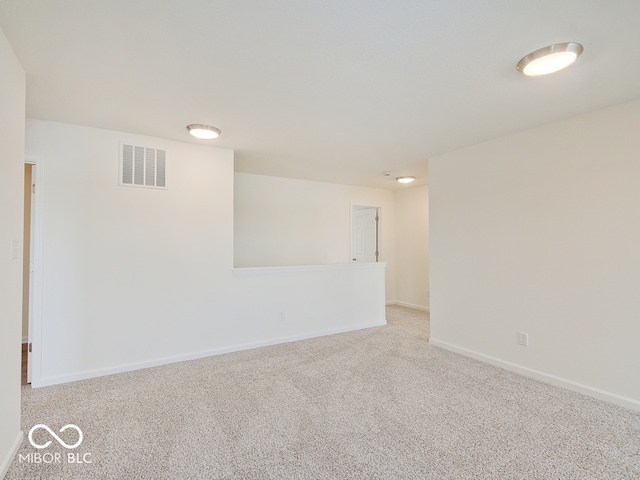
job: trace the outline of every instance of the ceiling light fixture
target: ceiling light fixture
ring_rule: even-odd
[[[414,176],[402,176],[400,177],[396,177],[396,180],[400,183],[407,184],[412,182],[416,180],[416,177]]]
[[[191,135],[199,139],[203,139],[208,140],[216,138],[221,134],[221,130],[215,127],[207,125],[201,124],[189,124],[186,128]]]
[[[565,68],[574,63],[584,50],[581,44],[573,42],[554,44],[537,50],[522,58],[515,67],[526,76],[537,76],[549,74]]]

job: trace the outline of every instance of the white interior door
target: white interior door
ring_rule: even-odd
[[[352,258],[353,262],[378,262],[378,209],[374,207],[354,207],[353,211]]]

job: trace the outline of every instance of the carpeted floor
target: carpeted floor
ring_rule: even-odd
[[[32,435],[37,445],[53,439],[52,445],[37,451],[26,439],[6,479],[489,479],[640,479],[640,414],[517,375],[428,345],[428,314],[401,307],[387,307],[388,326],[225,355],[41,389],[23,388],[23,428],[26,436],[35,424],[46,424],[70,445],[79,438],[73,430],[57,433],[61,427],[72,422],[84,432],[83,443],[72,451],[64,448],[41,427]],[[37,462],[34,451],[50,462]]]

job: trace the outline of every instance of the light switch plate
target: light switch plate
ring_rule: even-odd
[[[10,260],[16,260],[20,259],[21,241],[16,239],[12,239],[11,242]]]

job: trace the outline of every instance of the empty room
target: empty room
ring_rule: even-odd
[[[637,61],[639,3],[630,1],[350,1],[2,0],[0,12],[0,479],[187,479],[640,479],[640,302],[638,273],[640,269],[640,65]]]

